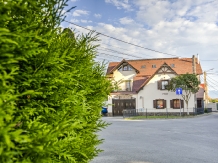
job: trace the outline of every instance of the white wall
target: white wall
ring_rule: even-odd
[[[205,107],[210,108],[212,108],[212,111],[218,111],[217,109],[217,105],[216,107],[217,103],[209,103],[205,105]]]
[[[170,108],[170,100],[182,98],[181,96],[177,96],[175,92],[170,92],[166,90],[158,90],[157,83],[157,81],[162,80],[166,80],[176,76],[173,74],[156,74],[144,87],[142,90],[140,90],[138,94],[134,95],[131,96],[135,98],[136,98],[136,109],[140,109],[143,108],[143,103],[146,110],[146,108],[150,111],[164,112],[167,110],[165,109],[157,109],[153,108],[153,100],[160,99],[165,99],[167,103],[166,105],[167,105],[168,112],[180,112],[180,109],[174,109]],[[133,81],[133,77],[137,74],[136,73],[133,69],[133,71],[120,71],[116,70],[113,75],[115,81],[124,80],[129,80]],[[189,108],[189,112],[192,112],[195,105],[194,102],[194,95],[192,94],[189,101],[188,108]],[[108,112],[112,114],[112,99],[117,95],[110,95],[112,96],[108,96]],[[122,88],[125,87],[125,82],[120,85]],[[187,112],[186,105],[184,101],[184,107],[185,107],[184,111]]]
[[[132,89],[133,79],[133,78],[136,74],[135,70],[129,71],[121,71],[115,70],[113,73],[113,77],[115,78],[112,78],[116,81],[123,80],[121,81],[130,80],[131,82],[131,87]],[[122,90],[125,90],[126,86],[126,83],[124,82],[122,83],[120,83],[119,86]]]
[[[167,103],[166,102],[166,107],[169,108],[170,108],[170,100],[180,98],[182,99],[182,97],[175,94],[177,93],[173,92],[169,92],[168,90],[158,90],[157,83],[157,81],[162,80],[166,80],[171,78],[175,76],[174,74],[156,74],[147,84],[138,94],[138,104],[137,108],[143,108],[142,103],[143,105],[142,98],[140,100],[140,96],[142,96],[144,99],[144,108],[151,109],[153,108],[153,100],[160,99],[165,99]],[[190,107],[189,111],[193,111],[194,103],[194,95],[191,95],[188,106],[189,109]],[[173,111],[177,111],[179,112],[181,110],[177,109],[173,109]],[[184,101],[184,106],[186,109],[186,105]],[[154,109],[157,110],[162,110],[160,109]],[[168,111],[170,111],[169,109]],[[184,95],[184,92],[183,93]]]

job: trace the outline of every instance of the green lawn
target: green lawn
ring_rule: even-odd
[[[133,120],[144,119],[172,119],[187,118],[191,118],[195,116],[190,115],[188,116],[167,116],[169,117],[165,116],[147,116],[148,117],[146,118],[146,116],[140,116],[128,117],[124,118],[127,120]]]

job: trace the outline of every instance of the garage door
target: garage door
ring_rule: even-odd
[[[135,101],[137,100],[133,99],[112,99],[112,105],[113,103],[112,108],[113,116],[121,116],[124,114],[122,113],[124,109],[133,109],[137,108],[135,106]]]

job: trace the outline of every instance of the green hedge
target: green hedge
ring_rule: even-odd
[[[101,151],[96,147],[101,141],[97,136],[96,132],[107,125],[100,120],[100,112],[102,103],[110,92],[110,84],[104,75],[104,67],[94,62],[97,47],[92,44],[97,41],[97,37],[91,33],[84,35],[72,37],[68,32],[61,33],[59,28],[60,22],[64,19],[61,14],[64,6],[66,6],[67,0],[4,0],[0,2],[0,106],[0,163],[50,163],[61,162],[65,163],[78,162],[88,162]]]

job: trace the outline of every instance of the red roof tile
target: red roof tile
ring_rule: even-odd
[[[135,78],[134,76],[132,90],[133,92],[137,92],[146,81],[146,80],[150,78],[148,77],[140,77],[136,76]]]
[[[133,82],[133,87],[132,91],[134,92],[138,92],[149,80],[149,78],[153,76],[162,65],[166,64],[170,66],[174,70],[176,74],[180,75],[181,74],[191,73],[193,72],[192,63],[192,58],[159,58],[157,59],[152,59],[132,60],[123,60],[120,62],[110,62],[107,71],[107,76],[109,75],[111,76],[116,69],[118,69],[121,64],[125,62],[129,63],[137,72],[138,74],[134,77]],[[200,64],[196,62],[196,72],[198,75],[203,73],[202,72],[201,66]],[[152,65],[156,65],[156,68],[152,68]],[[174,68],[170,65],[174,64]]]
[[[153,75],[156,71],[159,68],[165,63],[169,65],[173,64],[176,66],[171,68],[178,74],[182,74],[191,73],[193,72],[192,65],[192,58],[159,58],[157,59],[151,59],[133,60],[125,60],[136,69],[138,70],[140,75]],[[114,67],[118,65],[121,62],[111,62],[108,67],[107,74],[111,73],[115,70]],[[197,74],[202,74],[202,70],[200,64],[196,62],[196,70]],[[152,65],[156,65],[156,68],[152,68]],[[145,68],[142,68],[142,66],[145,66]]]

